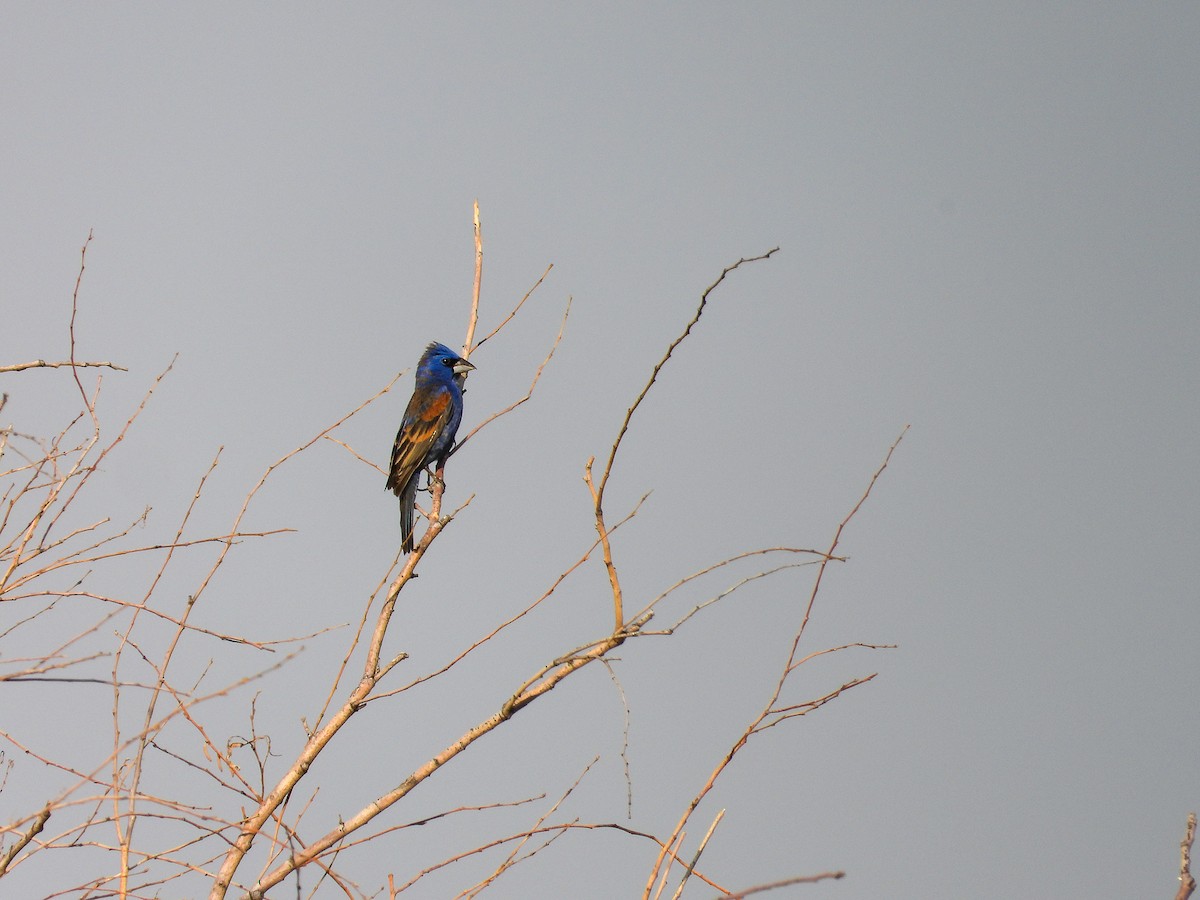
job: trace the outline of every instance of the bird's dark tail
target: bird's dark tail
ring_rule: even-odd
[[[400,510],[400,525],[402,540],[402,549],[404,553],[411,553],[414,546],[413,534],[414,528],[414,515],[416,494],[419,472],[416,472],[400,494],[399,504]]]

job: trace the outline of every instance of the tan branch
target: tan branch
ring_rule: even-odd
[[[512,842],[521,840],[532,834],[540,834],[570,830],[613,830],[634,837],[649,841],[660,847],[664,846],[662,841],[653,835],[614,823],[567,822],[541,826],[537,828],[494,839],[484,844],[443,860],[421,871],[407,882],[398,887],[394,886],[394,876],[389,876],[389,896],[393,898],[414,885],[426,876],[470,857]],[[694,875],[717,890],[725,892],[724,888],[697,870]],[[683,864],[680,860],[672,854],[672,859]]]
[[[558,332],[547,354],[537,368],[526,394],[506,407],[490,415],[473,428],[466,436],[457,442],[452,450],[451,455],[457,453],[476,434],[493,421],[511,412],[518,407],[530,400],[539,381],[543,371],[554,355],[563,337],[573,299],[569,297]]]
[[[463,357],[467,359],[474,348],[474,336],[478,320],[482,276],[483,254],[480,213],[477,198],[473,205],[473,229],[475,249],[475,264],[472,295],[472,302],[467,331],[462,350]],[[465,375],[461,376],[465,381]]]
[[[350,718],[361,709],[385,672],[380,663],[382,646],[399,594],[414,575],[416,567],[432,543],[454,516],[440,516],[444,482],[439,478],[434,480],[430,524],[390,587],[377,619],[367,649],[362,678],[343,703],[322,726],[311,734],[296,759],[261,803],[239,826],[240,832],[225,856],[210,893],[211,900],[223,898],[231,885],[235,873],[257,837],[324,749]],[[297,853],[275,871],[281,880],[295,868],[314,859],[319,854],[310,847]],[[234,525],[235,530],[253,495],[262,485],[273,469],[295,453],[314,443],[335,426],[331,427],[308,443],[271,466],[247,498]],[[340,836],[322,847],[322,851],[339,842]],[[358,827],[373,818],[373,814],[364,818]],[[387,664],[389,668],[399,662],[398,658]],[[304,862],[293,865],[301,855]]]
[[[88,407],[93,419],[93,433],[85,446],[81,449],[77,460],[53,491],[52,501],[57,501],[59,496],[73,480],[74,486],[70,493],[58,504],[58,508],[47,524],[41,540],[43,545],[51,532],[110,452],[123,441],[133,424],[145,409],[149,401],[165,378],[172,371],[177,355],[155,379],[135,410],[127,419],[116,437],[99,451],[94,460],[85,464],[91,451],[99,442],[99,425],[92,412],[94,402]]]
[[[725,809],[721,809],[717,814],[699,845],[691,861],[687,865],[678,887],[672,896],[672,900],[679,900],[688,880],[695,870],[700,858],[704,851],[708,842],[725,814]]]
[[[621,443],[628,429],[633,416],[655,383],[658,375],[671,357],[674,351],[690,334],[692,329],[698,322],[704,311],[710,294],[723,282],[727,275],[744,264],[768,259],[780,249],[776,247],[763,254],[749,258],[742,258],[729,266],[725,267],[717,279],[702,293],[698,307],[682,333],[671,343],[663,357],[654,367],[650,377],[643,389],[627,412],[610,452],[598,489],[597,507],[601,504],[606,486]]]
[[[29,362],[0,366],[0,374],[22,371],[38,368],[59,368],[63,367],[84,368],[100,367],[113,369],[119,371],[127,372],[129,368],[107,361],[77,361],[71,360],[55,362],[48,362],[43,359],[37,359]]]
[[[1194,842],[1197,823],[1197,817],[1194,812],[1188,814],[1185,835],[1180,845],[1181,855],[1180,872],[1179,876],[1180,886],[1174,900],[1189,900],[1195,889],[1196,882],[1190,871],[1190,855]]]
[[[367,702],[372,702],[404,692],[444,674],[476,650],[490,641],[503,631],[530,613],[551,597],[566,580],[570,576],[589,560],[599,543],[597,538],[578,559],[556,577],[548,589],[539,597],[523,609],[504,621],[485,636],[478,639],[440,668],[419,677],[401,687],[382,693],[372,695]],[[645,497],[643,497],[630,513],[613,527],[613,532],[633,518]],[[575,649],[570,655],[592,648],[592,643]]]
[[[0,860],[0,877],[6,872],[14,859],[44,828],[51,815],[51,808],[48,804],[39,812],[30,826],[14,844],[6,850]]]
[[[801,704],[778,706],[784,687],[796,668],[797,652],[811,615],[820,588],[821,578],[829,562],[839,558],[834,555],[842,534],[847,525],[862,508],[907,430],[907,426],[886,453],[884,461],[873,474],[866,488],[854,506],[837,527],[829,547],[821,556],[818,571],[801,621],[793,637],[788,655],[769,699],[762,711],[755,717],[718,763],[703,786],[688,804],[667,841],[668,845],[677,844],[695,810],[711,791],[721,775],[752,736],[783,722],[803,715],[831,701],[847,690],[874,679],[875,674],[853,680],[818,699]],[[665,878],[665,854],[660,852],[644,887],[643,900],[648,900],[660,875]]]
[[[600,758],[595,756],[588,764],[577,778],[550,808],[538,817],[530,832],[520,839],[501,863],[487,877],[470,888],[461,892],[460,897],[471,898],[494,882],[505,872],[521,861],[520,852],[532,837],[534,832],[541,828],[549,817],[555,813],[570,796]]]
[[[750,895],[778,889],[784,887],[801,884],[811,884],[826,880],[837,880],[845,877],[845,871],[830,871],[811,876],[801,876],[759,885],[733,892],[720,895],[716,900],[741,900]]]
[[[627,411],[617,436],[612,445],[598,486],[593,484],[592,474],[593,458],[586,464],[584,477],[593,501],[595,525],[602,544],[605,566],[609,578],[614,612],[614,634],[619,634],[624,627],[623,596],[616,567],[613,560],[603,513],[603,500],[605,491],[616,457],[634,414],[654,385],[659,374],[671,357],[676,348],[688,337],[702,315],[712,291],[724,280],[727,275],[745,263],[766,259],[779,250],[776,247],[757,257],[739,259],[736,263],[726,267],[717,279],[702,294],[697,309],[683,331],[668,347],[663,357],[654,367],[649,379],[636,399]]]
[[[75,324],[78,308],[78,296],[86,264],[86,255],[88,247],[93,238],[93,232],[89,228],[89,233],[81,249],[80,266],[72,297],[72,306],[69,327],[69,355],[71,372],[78,387],[88,412],[92,420],[94,429],[98,432],[99,426],[95,411],[95,404],[94,399],[89,401],[79,376],[79,369],[76,363],[75,353],[76,351]]]
[[[892,457],[908,430],[907,424],[888,450],[883,461],[873,474],[866,488],[854,506],[837,527],[829,547],[819,565],[800,626],[794,637],[787,664],[781,673],[774,693],[768,706],[774,705],[778,700],[788,676],[794,669],[793,664],[799,649],[800,642],[806,630],[829,561],[836,558],[834,554],[840,543],[841,537],[848,524],[857,514],[866,502],[879,479],[890,463]]]
[[[348,836],[364,826],[405,796],[478,740],[498,727],[527,705],[550,691],[574,672],[602,657],[639,629],[644,622],[636,620],[628,624],[626,633],[610,636],[582,655],[572,657],[527,681],[491,716],[474,726],[411,774],[399,785],[342,822],[334,829],[296,853],[254,885],[247,894],[252,900],[262,900],[268,890],[282,881],[292,873],[338,845]],[[309,744],[300,762],[289,773],[264,804],[264,809],[277,795],[280,800],[311,763],[308,750],[319,737],[326,743],[353,711],[348,703]],[[210,896],[212,900],[219,900],[228,888],[236,865],[228,863],[240,849],[237,862],[248,848],[253,837],[252,829],[259,828],[266,817],[261,810],[245,823],[236,848],[231,851]],[[426,536],[410,556],[405,571],[410,570],[439,522],[435,520]],[[365,700],[372,680],[365,677],[351,698],[354,703]],[[439,497],[435,491],[435,507]]]
[[[542,274],[504,319],[487,335],[482,338],[470,349],[472,353],[502,330],[516,315],[525,303],[541,284],[553,268],[554,264],[550,263]]]
[[[602,550],[602,556],[606,572],[608,576],[613,606],[614,624],[614,634],[619,634],[624,628],[623,593],[612,553],[609,531],[605,524],[602,506],[602,496],[603,482],[598,490],[594,483],[592,472],[595,457],[590,457],[585,465],[584,480],[593,501],[594,521]]]
[[[411,828],[420,827],[445,818],[467,812],[480,812],[506,808],[514,808],[545,799],[545,794],[541,794],[514,801],[502,801],[486,804],[459,807],[423,817],[419,819],[387,827],[356,839],[343,842],[342,849],[346,849],[371,842],[385,835]]]

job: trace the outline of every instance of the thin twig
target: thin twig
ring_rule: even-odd
[[[713,788],[719,778],[752,736],[790,719],[801,716],[830,702],[847,690],[873,680],[875,674],[853,680],[815,700],[805,703],[779,707],[778,703],[785,685],[796,669],[796,659],[800,642],[804,635],[821,585],[821,578],[829,561],[838,558],[834,555],[846,526],[862,508],[907,430],[907,425],[887,452],[883,462],[873,474],[865,490],[851,510],[837,527],[828,549],[822,554],[817,574],[799,626],[793,636],[788,655],[768,701],[762,710],[751,722],[718,763],[701,789],[688,804],[667,841],[668,845],[676,843],[696,809]],[[648,900],[660,874],[665,875],[665,854],[660,852],[644,887],[643,900]]]
[[[776,247],[755,257],[743,258],[724,268],[718,278],[702,293],[698,307],[680,335],[672,341],[663,357],[654,367],[650,377],[643,389],[627,412],[617,436],[611,448],[597,491],[597,507],[602,504],[604,494],[620,445],[628,429],[633,416],[655,383],[658,375],[671,357],[674,351],[690,334],[693,327],[697,324],[705,309],[710,294],[723,282],[727,275],[744,264],[768,259],[780,249]]]
[[[516,315],[529,298],[543,282],[555,265],[551,262],[542,274],[510,312],[490,333],[481,339],[471,349],[472,353],[502,330]]]
[[[89,233],[81,249],[80,266],[72,297],[72,306],[69,327],[69,336],[70,350],[69,357],[71,370],[82,397],[93,422],[93,426],[98,430],[98,424],[95,413],[94,402],[90,402],[80,380],[75,354],[76,343],[75,334],[75,324],[78,308],[78,297],[84,271],[86,267],[86,255],[88,247],[93,238],[93,231],[89,228]]]
[[[622,685],[610,660],[604,658],[602,662],[618,692],[622,704],[623,714],[622,744],[620,754],[622,760],[627,799],[627,818],[632,820],[632,785],[631,766],[628,752],[631,721],[631,713],[629,703]]]
[[[826,880],[837,880],[845,877],[845,871],[830,871],[811,876],[801,876],[763,884],[720,895],[716,900],[741,900],[750,895],[778,889],[784,887],[801,884],[811,884]]]
[[[547,825],[492,840],[484,844],[443,860],[423,870],[403,885],[391,888],[391,896],[394,897],[411,887],[426,876],[471,856],[477,855],[511,842],[525,839],[530,834],[541,834],[572,830],[613,830],[629,836],[649,841],[660,847],[664,846],[661,840],[651,834],[614,823],[567,822]],[[725,892],[726,890],[709,877],[696,870],[695,876],[717,890]],[[675,861],[682,863],[669,847],[668,852]]]
[[[486,878],[470,888],[461,892],[458,896],[469,900],[495,881],[506,871],[519,862],[520,851],[532,837],[532,832],[544,825],[547,819],[556,812],[574,791],[598,761],[600,757],[594,757],[575,780],[551,807],[538,817],[530,834],[519,840],[502,862]]]
[[[550,362],[563,338],[573,299],[569,296],[563,315],[558,332],[547,354],[537,368],[526,394],[506,407],[490,415],[473,428],[465,437],[455,443],[450,455],[457,453],[473,437],[481,430],[495,420],[511,412],[518,407],[530,400],[546,366]]]

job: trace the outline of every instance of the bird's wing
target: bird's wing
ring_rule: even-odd
[[[428,454],[452,416],[453,408],[451,391],[444,388],[416,392],[410,401],[395,440],[392,453],[387,488],[400,495],[410,479],[424,466]]]

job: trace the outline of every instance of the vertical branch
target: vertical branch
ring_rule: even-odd
[[[1188,814],[1185,836],[1180,845],[1181,853],[1181,859],[1179,879],[1181,884],[1174,900],[1189,900],[1195,889],[1196,882],[1190,871],[1190,854],[1194,841],[1197,822],[1197,817],[1194,812]]]
[[[590,456],[585,466],[584,479],[593,500],[595,524],[602,549],[602,558],[609,578],[613,601],[614,617],[614,634],[620,632],[624,627],[623,602],[623,595],[617,571],[613,560],[608,530],[605,523],[601,504],[602,500],[600,491],[596,487],[593,481],[592,470],[595,458]]]
[[[86,255],[88,247],[93,238],[93,230],[89,228],[89,233],[81,249],[81,258],[79,270],[72,297],[72,308],[69,326],[69,357],[72,373],[93,422],[94,427],[99,430],[94,408],[94,403],[90,401],[82,385],[76,361],[75,323],[78,306],[78,296],[86,264]]]
[[[473,208],[473,224],[475,248],[475,266],[471,312],[466,337],[464,341],[462,353],[463,358],[468,358],[473,346],[474,336],[478,319],[478,315],[481,287],[483,255],[479,203],[476,198]],[[460,377],[460,385],[465,378],[465,374]]]

